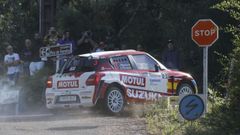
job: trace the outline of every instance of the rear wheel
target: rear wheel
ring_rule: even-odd
[[[124,97],[122,92],[121,89],[120,89],[117,87],[110,87],[107,92],[105,98],[105,107],[108,112],[112,114],[116,114],[122,112],[125,104]]]
[[[185,94],[193,94],[194,92],[194,91],[191,85],[187,84],[188,83],[183,83],[183,85],[182,83],[178,89],[178,95]]]

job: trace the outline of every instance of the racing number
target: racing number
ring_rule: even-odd
[[[168,74],[166,73],[161,73],[162,80],[163,79],[168,79]]]

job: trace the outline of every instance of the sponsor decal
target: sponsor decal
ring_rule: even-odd
[[[146,100],[150,100],[155,101],[159,99],[159,98],[163,96],[159,93],[153,92],[151,92],[139,90],[128,88],[127,89],[127,96],[131,98],[141,99]]]
[[[46,93],[47,98],[48,97],[51,96],[52,97],[56,95],[53,93]]]
[[[158,79],[150,78],[150,85],[157,85],[161,83],[161,79]]]
[[[177,88],[178,83],[174,82],[175,83],[169,82],[167,83],[167,87],[168,89],[172,89],[176,90]]]
[[[91,97],[89,96],[82,96],[82,99],[91,99]]]
[[[71,88],[78,88],[79,86],[79,81],[77,80],[65,80],[61,81],[58,81],[57,83],[57,87],[58,89]]]
[[[80,91],[80,94],[92,94],[92,91]]]
[[[57,46],[41,47],[39,51],[40,55],[41,58],[50,57],[63,55],[67,55],[72,53],[72,45],[70,44],[63,44],[65,45]]]
[[[137,76],[126,75],[122,75],[121,73],[120,78],[120,80],[125,84],[135,86],[145,87],[146,82],[146,78]]]
[[[46,101],[47,104],[52,104],[53,103],[53,99],[51,98],[47,98]]]

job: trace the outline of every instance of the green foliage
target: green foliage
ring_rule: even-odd
[[[188,135],[193,134],[202,135],[200,134],[209,135],[215,134],[218,135],[235,135],[240,133],[240,116],[239,118],[240,112],[240,104],[239,106],[240,98],[240,82],[239,84],[240,76],[240,42],[239,38],[240,32],[239,26],[233,24],[229,24],[224,28],[225,32],[230,32],[233,36],[232,42],[235,46],[229,56],[223,55],[220,53],[214,52],[220,57],[219,61],[223,66],[222,73],[218,76],[222,76],[220,80],[217,84],[222,85],[221,87],[227,89],[227,98],[223,98],[219,97],[220,94],[215,90],[209,89],[209,97],[210,103],[209,101],[210,106],[209,111],[205,117],[191,124],[184,125],[182,133]],[[216,8],[226,12],[237,22],[239,22],[240,14],[240,2],[237,0],[226,0],[214,6]],[[174,126],[179,126],[177,124]]]
[[[70,30],[75,40],[80,39],[82,31],[92,30],[94,39],[96,41],[106,41],[108,45],[112,45],[119,49],[121,44],[126,44],[128,48],[135,49],[138,44],[140,44],[144,47],[146,51],[152,54],[159,59],[161,59],[161,54],[166,47],[167,41],[168,39],[172,39],[176,44],[177,49],[179,49],[181,53],[182,70],[190,72],[201,86],[202,76],[199,72],[202,72],[200,63],[202,63],[202,50],[191,40],[191,28],[198,19],[211,18],[218,23],[223,23],[222,20],[226,21],[226,18],[222,17],[217,10],[208,8],[221,0],[188,1],[184,0],[177,1],[161,0],[147,0],[149,1],[137,0],[133,1],[127,0],[114,0],[110,1],[106,0],[98,1],[78,0],[61,0],[56,2],[58,3],[56,20],[59,31]],[[211,52],[215,51],[225,54],[229,52],[231,45],[226,46],[229,42],[229,38],[220,38],[209,51],[209,59],[209,81],[216,82],[214,79],[222,67],[216,60],[220,57]],[[106,35],[110,32],[111,40],[106,40]],[[192,51],[195,56],[190,57]],[[222,37],[225,37],[224,33]]]
[[[46,81],[47,81],[49,75],[53,73],[54,72],[50,69],[46,67],[42,69],[33,76],[23,78],[20,82],[20,84],[23,88],[22,87],[25,98],[26,96],[25,102],[29,105],[33,105],[37,103],[44,101],[42,100],[45,92]]]
[[[223,11],[228,13],[230,16],[238,21],[240,21],[240,11],[239,13],[240,7],[240,1],[236,0],[225,0],[221,2],[222,3],[217,4],[214,6],[212,7],[215,8],[216,8]]]
[[[145,115],[147,126],[147,130],[149,134],[158,135],[204,135],[235,135],[240,133],[240,122],[239,124],[240,117],[238,117],[240,114],[240,110],[234,110],[229,109],[228,100],[220,97],[216,90],[209,89],[209,93],[208,112],[205,116],[197,120],[192,122],[181,119],[179,113],[178,108],[167,108],[166,102],[163,100],[154,105],[150,105],[147,110]]]
[[[205,131],[206,131],[206,127],[205,126],[201,124],[201,118],[200,120],[192,121],[192,122],[184,120],[183,118],[180,118],[180,113],[179,115],[178,107],[172,107],[174,108],[168,107],[167,108],[167,104],[166,100],[162,99],[162,100],[155,104],[151,105],[148,106],[147,109],[145,117],[146,118],[147,128],[148,133],[152,135],[184,135],[182,134],[190,135],[194,134],[199,135]],[[204,132],[207,133],[209,132]]]
[[[164,99],[153,105],[149,105],[147,108],[148,111],[147,111],[145,116],[147,125],[147,130],[149,134],[157,134],[164,135],[171,134],[175,134],[179,132],[182,125],[178,118],[178,111],[176,108],[172,109],[168,109],[167,104],[167,99]]]
[[[121,44],[126,44],[128,48],[133,48],[134,50],[139,43],[145,48],[145,50],[155,55],[159,60],[163,49],[166,49],[166,43],[168,39],[172,39],[176,42],[176,47],[180,50],[182,59],[182,70],[192,73],[197,80],[201,84],[202,76],[197,73],[201,72],[201,66],[198,64],[201,63],[201,55],[202,51],[195,44],[191,39],[190,32],[191,27],[199,18],[213,18],[217,20],[226,20],[221,16],[219,16],[219,12],[213,9],[208,8],[220,0],[206,0],[202,1],[184,0],[175,1],[163,0],[137,0],[133,1],[127,0],[103,0],[99,1],[85,0],[58,0],[57,3],[55,23],[59,32],[69,30],[74,39],[77,40],[81,37],[81,32],[88,30],[92,30],[95,41],[106,41],[108,45],[114,46],[119,49]],[[7,41],[16,46],[18,52],[20,51],[24,40],[26,38],[32,37],[33,33],[37,32],[38,26],[38,5],[37,1],[17,0],[0,0],[0,42]],[[216,60],[218,56],[214,55],[210,57],[209,67],[211,71],[209,74],[211,82],[222,67],[217,64]],[[225,54],[230,50],[231,46],[224,46],[229,43],[227,38],[217,42],[210,51],[209,49],[210,55],[212,50]],[[196,56],[191,62],[189,55],[192,50]],[[4,52],[3,45],[1,45],[0,50]],[[107,35],[111,37],[110,40],[105,38]]]
[[[238,25],[234,24],[228,24],[225,28],[225,32],[231,33],[233,36],[233,37],[232,41],[235,46],[232,52],[229,56],[229,60],[225,63],[225,68],[228,74],[227,83],[228,83],[227,88],[227,89],[229,93],[229,99],[231,104],[231,108],[233,109],[237,109],[240,108],[239,101],[240,103],[240,98],[239,100],[240,94],[240,82],[239,84],[240,76],[240,51],[240,30]],[[238,23],[240,22],[240,1],[236,0],[225,0],[220,3],[212,7],[223,11],[226,12]]]
[[[29,37],[35,33],[38,27],[38,18],[37,13],[38,13],[36,1],[20,0],[0,0],[0,41],[1,43],[6,42],[8,42],[15,46],[19,49],[21,48],[24,42],[24,39]],[[2,44],[0,48],[2,52],[4,47]],[[23,43],[21,44],[18,43]]]
[[[225,106],[221,105],[218,104],[223,104],[216,101],[212,103],[215,104],[210,110],[211,112],[209,113],[203,118],[198,121],[196,121],[197,125],[198,126],[189,125],[185,127],[184,131],[186,135],[195,134],[197,134],[202,135],[200,134],[209,135],[234,135],[239,134],[240,131],[239,126],[240,126],[239,121],[240,120],[238,116],[240,115],[240,113],[239,111],[235,111],[229,110],[228,106],[224,105]],[[225,102],[227,101],[223,99],[221,102]]]

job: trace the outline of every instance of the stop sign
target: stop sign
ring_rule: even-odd
[[[219,34],[218,30],[219,30],[218,26],[210,19],[199,19],[192,28],[191,33],[192,39],[198,46],[203,47],[207,47],[212,45],[218,38]]]

